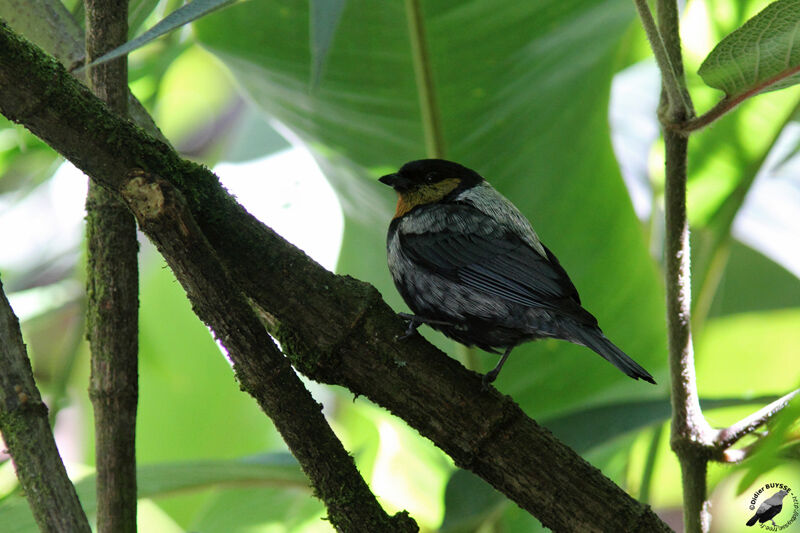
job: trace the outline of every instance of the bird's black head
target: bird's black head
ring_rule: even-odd
[[[381,182],[394,188],[399,195],[395,218],[402,216],[419,205],[428,204],[444,201],[452,195],[481,183],[483,179],[479,174],[457,163],[439,159],[423,159],[409,162],[402,166],[397,173],[387,175],[380,178]]]
[[[379,179],[382,183],[392,186],[398,193],[402,194],[412,190],[435,186],[446,180],[456,184],[456,188],[465,189],[480,183],[483,179],[479,174],[457,163],[440,159],[423,159],[409,162],[403,165],[397,173],[386,175]]]

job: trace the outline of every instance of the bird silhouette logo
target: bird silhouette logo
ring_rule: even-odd
[[[782,483],[768,483],[757,490],[751,499],[749,508],[756,511],[745,524],[750,527],[758,524],[762,528],[774,531],[786,529],[798,516],[798,502],[797,497],[788,486]],[[789,520],[783,524],[776,523],[775,518],[783,511],[786,506],[789,510],[784,512],[783,519]],[[771,495],[758,504],[759,499],[768,494]]]
[[[789,493],[785,490],[779,490],[761,504],[756,512],[745,525],[752,526],[757,522],[764,523],[771,520],[773,526],[778,526],[774,521],[774,517],[780,513],[783,507],[783,499]]]

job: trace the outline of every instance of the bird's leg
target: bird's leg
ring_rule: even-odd
[[[419,326],[423,324],[452,325],[451,323],[444,321],[422,317],[416,315],[405,313],[398,313],[398,316],[409,321],[406,332],[401,336],[397,337],[398,340],[403,340],[414,334]]]
[[[417,329],[423,322],[419,318],[414,315],[409,314],[405,313],[398,313],[399,316],[407,320],[408,320],[408,325],[405,333],[401,336],[396,337],[399,340],[403,340],[408,338],[415,333]]]
[[[508,347],[501,357],[497,365],[489,372],[484,375],[482,379],[482,390],[488,390],[489,385],[496,379],[502,367],[506,361],[512,350],[514,346]]]

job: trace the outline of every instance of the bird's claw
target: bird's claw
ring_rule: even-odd
[[[490,386],[495,380],[499,372],[492,370],[482,376],[481,385],[481,389],[484,393],[489,390]]]
[[[398,316],[409,321],[408,326],[404,334],[396,337],[397,340],[404,340],[412,336],[416,332],[418,327],[422,324],[415,315],[404,313],[398,313]]]

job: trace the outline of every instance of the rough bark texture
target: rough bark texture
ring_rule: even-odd
[[[124,183],[119,177],[128,169],[140,167],[167,180],[182,193],[196,222],[237,286],[264,310],[273,333],[280,339],[296,367],[314,380],[343,385],[392,411],[453,457],[456,463],[477,473],[552,529],[560,531],[669,531],[648,506],[640,504],[528,417],[512,401],[495,391],[480,393],[480,378],[417,336],[401,343],[394,340],[406,327],[371,286],[348,277],[332,275],[248,214],[220,187],[215,176],[203,168],[180,159],[169,148],[130,125],[110,117],[101,104],[64,73],[60,66],[0,26],[0,87],[12,79],[29,80],[17,89],[0,92],[0,113],[24,125],[102,183],[119,192]]]
[[[48,419],[47,410],[36,387],[17,319],[12,310],[0,284],[0,432],[16,469],[16,473],[40,530],[44,532],[91,532],[90,528],[74,488],[67,475],[55,443]]]
[[[91,180],[87,199],[87,324],[91,353],[91,374],[89,392],[94,410],[95,452],[97,475],[97,528],[100,533],[135,533],[137,501],[135,435],[138,394],[138,271],[137,256],[138,248],[135,219],[117,196]],[[86,0],[86,54],[89,61],[127,41],[127,0]],[[127,57],[90,68],[88,75],[89,84],[96,96],[105,102],[120,117],[126,117],[128,98],[127,75]]]
[[[122,194],[134,212],[142,228],[156,245],[186,291],[196,314],[214,331],[217,338],[226,348],[242,388],[251,394],[271,419],[311,481],[317,496],[326,504],[332,525],[342,532],[417,531],[416,523],[403,512],[392,518],[385,513],[358,472],[352,459],[326,422],[321,409],[297,376],[286,358],[278,350],[244,296],[233,282],[194,220],[181,196],[169,183],[142,172],[134,172],[131,179],[123,189]]]

